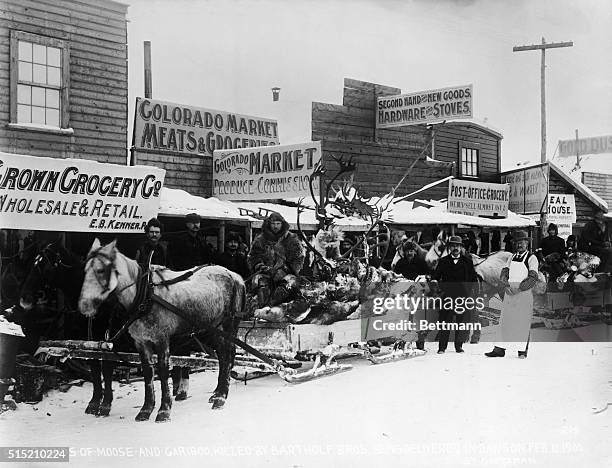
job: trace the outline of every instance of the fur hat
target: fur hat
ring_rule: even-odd
[[[201,217],[196,213],[190,213],[185,216],[185,222],[188,223],[197,223],[201,222]]]
[[[269,222],[277,221],[284,222],[285,222],[285,220],[283,216],[280,213],[276,212],[272,212],[268,217]]]

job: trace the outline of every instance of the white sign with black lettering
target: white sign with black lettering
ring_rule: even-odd
[[[157,216],[160,200],[160,194],[166,170],[149,166],[124,166],[77,159],[60,159],[0,153],[0,228],[55,231],[90,232],[135,232],[140,233],[150,218]]]
[[[555,223],[558,228],[558,235],[562,238],[566,240],[568,236],[572,234],[572,224],[576,222],[576,217],[575,196],[567,194],[549,194],[548,199],[548,206],[546,219],[547,223]]]

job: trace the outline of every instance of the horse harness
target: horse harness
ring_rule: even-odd
[[[206,265],[201,265],[192,269],[177,277],[169,280],[164,280],[158,283],[153,283],[153,270],[149,267],[153,252],[151,252],[145,266],[145,272],[138,275],[136,282],[125,286],[122,290],[126,289],[136,284],[137,292],[128,312],[128,319],[114,336],[107,341],[114,343],[123,335],[134,322],[150,313],[154,302],[183,319],[192,325],[192,330],[184,335],[194,339],[203,352],[207,350],[197,337],[203,333],[209,333],[225,339],[240,347],[275,368],[279,366],[277,362],[246,343],[219,328],[221,322],[216,325],[201,324],[202,328],[198,329],[192,321],[178,308],[153,292],[154,287],[167,286],[186,280]],[[100,256],[112,261],[108,255],[95,250],[89,254],[87,261],[95,257]],[[108,289],[108,285],[103,285],[97,274],[95,275],[103,288]],[[110,335],[111,318],[106,334]],[[122,291],[114,290],[112,294],[117,294]],[[111,267],[105,266],[105,270]],[[143,268],[139,266],[139,271]]]

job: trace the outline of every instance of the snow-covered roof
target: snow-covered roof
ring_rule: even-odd
[[[580,168],[576,167],[576,156],[560,157],[554,159],[554,162],[575,180],[582,181],[582,172],[590,172],[604,174],[612,174],[612,156],[609,154],[589,154],[589,155],[580,155]]]
[[[241,214],[239,208],[234,202],[228,201],[222,201],[214,197],[206,198],[192,195],[183,190],[162,187],[159,214],[170,216],[183,216],[189,213],[198,213],[202,218],[209,219],[244,221],[256,221],[255,219]]]
[[[548,161],[551,168],[563,179],[568,183],[573,186],[584,196],[595,205],[599,208],[605,211],[609,210],[608,209],[608,205],[606,201],[596,194],[579,180],[573,178],[554,162],[552,161]]]
[[[582,183],[580,179],[580,175],[573,177],[555,162],[549,160],[547,162],[556,175],[560,177],[565,181],[572,186],[593,204],[604,211],[608,211],[608,206],[607,202]],[[502,174],[508,174],[506,173],[527,169],[541,165],[543,163],[535,163],[513,168],[502,172]],[[602,172],[598,170],[597,172]]]
[[[384,220],[390,224],[403,225],[456,225],[460,224],[464,225],[480,227],[514,228],[536,226],[535,221],[527,217],[508,211],[508,218],[493,219],[447,212],[446,203],[442,201],[419,201],[415,200],[415,202],[401,201],[391,205],[385,216]],[[426,204],[430,207],[422,206],[414,207],[416,201],[420,204]]]

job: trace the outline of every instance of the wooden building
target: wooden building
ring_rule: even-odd
[[[433,158],[438,161],[448,162],[454,164],[452,175],[457,178],[496,183],[500,183],[501,161],[501,141],[503,136],[499,133],[482,125],[468,121],[455,121],[433,126],[433,145],[434,149]]]
[[[582,183],[588,187],[607,202],[609,206],[612,206],[612,174],[605,173],[587,172],[582,172]]]
[[[431,185],[429,189],[419,192],[418,197],[437,199],[446,198],[448,193],[448,183],[445,179],[450,176],[490,182],[499,182],[502,135],[480,125],[465,121],[433,125],[413,125],[389,129],[376,129],[376,97],[402,94],[401,89],[346,78],[344,82],[343,105],[314,102],[312,106],[312,140],[321,140],[324,164],[333,174],[334,166],[333,157],[352,158],[358,164],[354,180],[365,195],[383,195],[393,188],[408,174],[397,189],[396,195],[406,195]],[[413,168],[407,171],[418,158]]]
[[[593,218],[594,212],[598,210],[608,211],[608,205],[605,200],[584,184],[574,179],[553,161],[519,168],[502,173],[502,182],[510,183],[510,209],[522,214],[531,215],[539,221],[540,212],[546,212],[546,201],[549,194],[561,194],[574,195],[575,205],[576,222],[572,224],[572,233],[578,235],[586,222]]]
[[[108,0],[4,0],[0,20],[0,144],[0,151],[58,158],[79,158],[119,164],[127,164],[127,79],[127,5]]]

